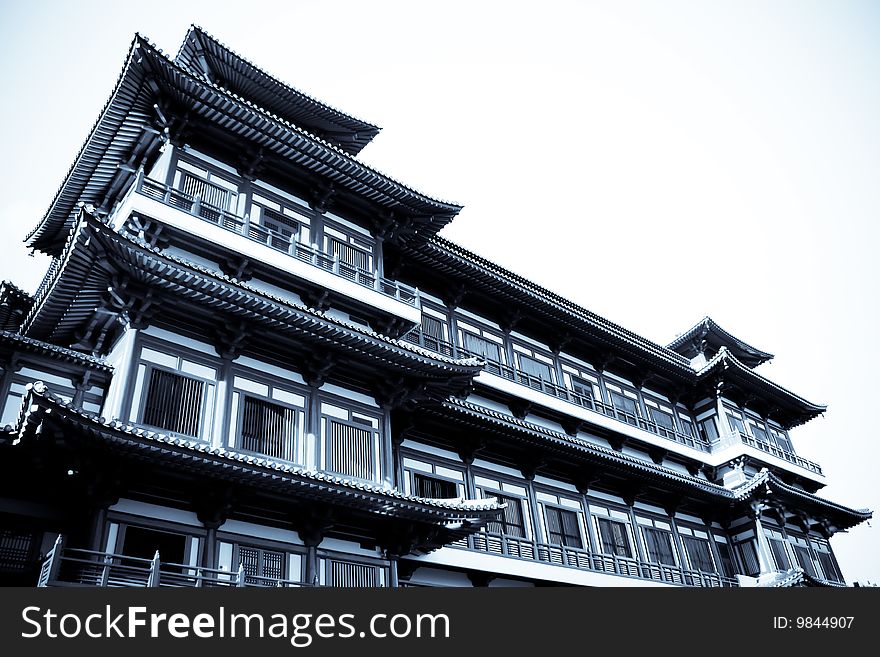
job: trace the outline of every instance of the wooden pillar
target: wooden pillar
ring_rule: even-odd
[[[399,558],[396,554],[389,556],[389,569],[388,588],[399,588],[398,571],[398,562]]]
[[[635,544],[635,552],[639,561],[643,563],[650,563],[641,538],[640,525],[638,524],[636,516],[634,512],[634,500],[633,503],[627,505],[633,532],[633,537]]]
[[[760,570],[760,574],[771,573],[776,571],[767,539],[763,531],[763,526],[761,520],[761,514],[764,508],[763,504],[754,501],[751,506],[751,516],[754,522],[755,531],[756,549]]]

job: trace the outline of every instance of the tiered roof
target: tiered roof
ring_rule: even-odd
[[[449,542],[478,529],[496,518],[503,507],[495,498],[469,500],[457,498],[445,499],[421,498],[390,487],[299,467],[271,459],[250,456],[212,447],[209,443],[148,430],[106,419],[74,407],[50,393],[43,383],[29,384],[16,425],[6,434],[19,449],[27,449],[30,442],[51,435],[63,436],[65,444],[74,446],[77,451],[97,449],[125,459],[163,465],[163,470],[194,472],[208,480],[237,481],[269,494],[330,503],[343,501],[345,506],[371,515],[400,519],[433,526],[447,535],[441,535],[440,542]],[[64,431],[52,432],[45,430],[46,422]]]
[[[727,392],[732,386],[745,391],[745,396],[752,397],[750,404],[762,410],[788,428],[804,423],[827,411],[827,406],[811,402],[801,397],[764,377],[743,363],[723,345],[718,352],[696,375],[697,381],[722,381]]]
[[[768,361],[775,357],[771,353],[763,351],[754,347],[723,329],[710,317],[706,316],[670,343],[667,348],[690,358],[703,354],[709,359],[719,352],[721,348],[725,348],[742,363],[751,368]]]
[[[746,503],[756,499],[768,500],[802,510],[816,517],[825,519],[838,530],[854,526],[872,517],[872,511],[847,507],[787,484],[767,469],[763,469],[742,485],[733,489],[645,460],[616,451],[525,420],[521,420],[466,401],[450,399],[438,407],[425,409],[430,413],[463,426],[499,434],[507,440],[513,439],[525,445],[532,445],[560,453],[563,461],[578,460],[598,467],[597,472],[614,472],[631,481],[641,481],[663,491],[676,491],[691,498],[729,506]]]
[[[352,155],[357,155],[380,131],[379,127],[342,112],[287,85],[237,54],[199,27],[192,25],[174,61],[188,71],[232,92],[238,96],[247,99],[290,123],[301,127]]]
[[[153,125],[161,119],[155,108],[172,102],[178,110],[245,141],[275,158],[275,164],[310,173],[315,178],[370,205],[377,215],[383,213],[400,226],[399,235],[402,240],[423,241],[448,224],[461,209],[459,205],[434,199],[412,189],[353,158],[351,154],[228,89],[222,87],[169,58],[141,36],[136,35],[115,88],[44,217],[27,237],[27,245],[54,255],[60,252],[67,232],[76,221],[77,203],[91,204],[105,213],[136,167],[154,155],[163,135]]]
[[[33,297],[29,294],[12,283],[8,281],[3,281],[0,285],[0,329],[14,331],[18,329],[24,316],[29,310],[33,303]]]
[[[293,338],[311,348],[341,348],[367,357],[379,370],[413,377],[436,389],[436,394],[445,395],[458,390],[482,370],[484,363],[480,358],[455,359],[380,334],[365,327],[344,321],[322,312],[255,288],[241,281],[160,251],[139,240],[115,232],[95,217],[83,210],[54,269],[37,292],[34,307],[22,324],[22,334],[60,344],[70,344],[80,328],[90,320],[116,276],[188,301],[188,313],[192,315],[197,307],[211,308],[214,312],[253,323],[281,338]]]

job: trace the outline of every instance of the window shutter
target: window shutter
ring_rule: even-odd
[[[193,436],[198,436],[200,422],[204,383],[186,376],[155,368],[151,372],[142,423],[177,433]]]

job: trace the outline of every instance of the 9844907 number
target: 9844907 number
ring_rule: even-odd
[[[850,629],[854,621],[854,616],[822,616],[810,617],[810,616],[790,618],[782,616],[778,616],[773,618],[773,625],[774,629]]]

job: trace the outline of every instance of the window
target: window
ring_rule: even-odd
[[[552,382],[551,370],[550,366],[534,358],[519,353],[519,362],[520,368],[523,372],[531,377],[535,377],[547,382]]]
[[[463,332],[463,343],[464,349],[478,356],[480,356],[488,360],[500,363],[502,359],[499,345],[484,338],[467,332]]]
[[[340,474],[366,479],[374,479],[374,444],[372,432],[365,428],[330,419],[328,423],[327,442],[327,469]]]
[[[335,587],[371,588],[382,586],[379,568],[373,565],[337,560],[329,560],[327,568],[327,585]]]
[[[735,564],[733,553],[728,543],[716,540],[715,545],[719,555],[722,574],[727,577],[733,578],[738,574]]]
[[[191,197],[198,197],[202,203],[220,210],[233,210],[238,196],[238,188],[236,183],[219,176],[212,171],[181,160],[178,164],[179,170],[176,174],[176,187]]]
[[[347,273],[354,277],[358,271],[372,272],[372,245],[365,240],[360,239],[325,225],[324,229],[325,235],[325,248],[327,253],[332,256],[338,257],[340,263],[348,266],[340,268],[341,273]]]
[[[676,565],[676,563],[672,541],[672,535],[668,532],[649,527],[642,527],[642,532],[644,537],[648,560],[654,563],[658,563],[668,565]]]
[[[426,336],[429,336],[439,340],[445,339],[444,328],[443,322],[436,318],[423,314],[421,320],[422,330]]]
[[[274,587],[290,582],[295,585],[303,582],[303,553],[287,552],[282,549],[241,544],[220,540],[218,544],[217,555],[217,568],[223,572],[236,573],[240,565],[245,575],[245,583],[250,586]]]
[[[612,403],[616,410],[634,417],[638,416],[638,413],[636,401],[620,393],[614,391],[610,391],[610,395]]]
[[[783,450],[789,453],[794,454],[794,450],[789,438],[785,432],[781,430],[772,429],[772,434],[778,446]]]
[[[583,399],[591,401],[593,400],[593,384],[590,382],[571,375],[571,388],[574,393]]]
[[[671,431],[675,431],[675,426],[673,417],[670,413],[658,408],[654,408],[649,406],[648,410],[651,420],[656,423],[660,427]]]
[[[719,438],[717,427],[714,417],[711,417],[699,423],[706,441],[711,443],[717,441]]]
[[[801,545],[793,545],[793,550],[799,566],[811,577],[816,577],[817,574],[814,562],[809,548]]]
[[[0,572],[11,573],[27,572],[35,563],[33,553],[37,535],[30,532],[15,531],[10,529],[0,529]]]
[[[836,582],[843,582],[843,578],[838,567],[835,559],[826,542],[813,542],[821,569],[824,574],[824,579]]]
[[[320,403],[322,416],[323,468],[338,474],[375,481],[380,477],[380,426],[378,418],[350,409],[325,402]]]
[[[296,417],[296,410],[251,396],[245,395],[243,401],[242,420],[240,436],[240,448],[284,460],[294,460],[294,444]]]
[[[499,520],[493,521],[487,524],[487,530],[490,532],[503,534],[520,538],[525,538],[525,526],[522,505],[522,499],[499,493],[492,491],[484,491],[483,495],[487,497],[493,497],[497,498],[499,504],[507,504],[502,516]]]
[[[632,558],[632,551],[628,535],[626,524],[622,522],[603,518],[597,518],[603,554],[611,554],[622,557]]]
[[[452,355],[451,349],[447,342],[447,335],[446,324],[443,320],[424,314],[422,314],[421,323],[423,342],[424,346],[445,355]]]
[[[782,571],[790,569],[790,563],[785,546],[785,542],[779,538],[768,536],[768,542],[775,565],[776,569]]]
[[[711,548],[709,542],[695,537],[686,536],[682,536],[683,545],[687,555],[688,561],[692,569],[707,572],[716,572],[711,553]]]
[[[142,421],[145,424],[173,432],[195,437],[199,435],[205,382],[183,375],[156,368],[151,368]]]
[[[736,548],[741,561],[745,570],[745,574],[752,576],[757,575],[760,571],[760,567],[755,544],[753,539],[749,539],[736,544]]]
[[[548,542],[552,544],[582,549],[583,545],[580,532],[578,520],[578,514],[573,511],[555,507],[545,506],[544,509],[548,533]]]
[[[762,443],[769,444],[770,442],[768,434],[765,428],[755,423],[750,423],[751,430],[753,435],[755,439]]]
[[[259,583],[259,578],[275,580],[285,579],[284,567],[285,563],[285,553],[276,551],[243,546],[239,546],[238,550],[239,560],[246,576],[245,582],[252,585]]]
[[[432,499],[446,499],[458,497],[458,485],[454,482],[419,473],[413,473],[413,494],[417,496]]]
[[[744,424],[741,418],[728,412],[727,414],[728,420],[731,430],[738,431],[741,435],[745,435],[746,433]]]
[[[684,434],[693,438],[697,437],[693,423],[690,419],[686,417],[679,413],[680,431]]]

